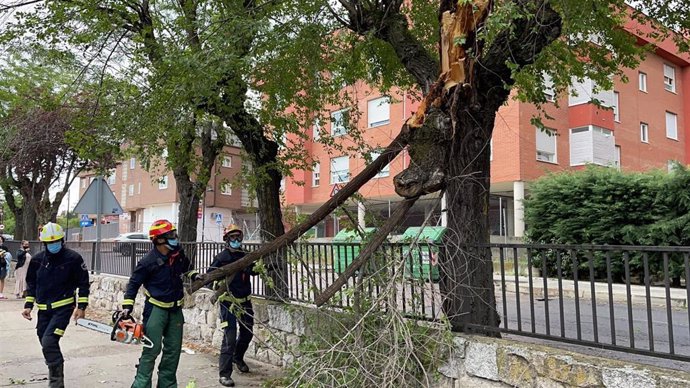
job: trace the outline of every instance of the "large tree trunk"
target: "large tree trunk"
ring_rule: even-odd
[[[192,242],[197,240],[198,213],[200,198],[195,187],[196,185],[190,180],[188,175],[175,172],[174,173],[179,199],[178,220],[178,233],[180,241],[187,242]]]
[[[282,221],[282,213],[280,207],[280,189],[282,177],[280,173],[274,169],[270,169],[267,173],[268,177],[262,184],[257,185],[256,190],[259,214],[259,218],[261,225],[261,235],[262,241],[266,242],[271,241],[285,233],[284,225]],[[287,251],[283,249],[275,253],[269,258],[265,259],[270,265],[269,275],[275,287],[266,290],[267,296],[276,299],[285,299],[289,297],[288,284],[287,280],[288,272],[288,265],[287,258],[283,256]]]
[[[475,247],[479,244],[486,244],[490,242],[488,217],[490,186],[490,150],[489,146],[495,117],[495,110],[478,108],[500,105],[507,96],[507,91],[504,96],[493,96],[500,99],[492,102],[484,101],[474,104],[459,104],[460,110],[448,112],[456,123],[456,133],[463,133],[453,139],[448,167],[448,178],[446,186],[448,223],[448,230],[444,238],[445,254],[441,255],[439,262],[442,273],[440,287],[443,298],[443,308],[454,330],[465,331],[472,329],[471,325],[478,325],[496,327],[500,320],[495,308],[496,303],[493,279],[493,266],[490,250]],[[491,331],[479,330],[489,335]],[[483,98],[473,95],[474,100]]]

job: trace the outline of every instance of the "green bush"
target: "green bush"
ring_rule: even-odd
[[[529,242],[543,244],[641,245],[660,246],[690,246],[690,171],[679,164],[672,173],[657,171],[642,173],[624,173],[611,168],[589,167],[583,170],[548,175],[534,182],[530,187],[530,194],[525,203],[526,234]],[[551,274],[557,273],[555,252],[539,251],[534,254],[534,266],[541,269],[546,259],[547,271]],[[671,276],[678,282],[684,271],[682,254],[669,255],[669,268]],[[595,278],[606,278],[606,255],[601,252],[592,252]],[[612,252],[610,256],[614,281],[624,278],[623,254]],[[643,262],[641,254],[630,254],[631,277],[642,278]],[[582,278],[590,278],[589,257],[582,252],[577,259],[578,275]],[[650,275],[663,274],[661,254],[649,254]],[[572,256],[562,252],[563,275],[569,277],[573,275]]]

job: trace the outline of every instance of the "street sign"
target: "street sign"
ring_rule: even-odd
[[[102,177],[96,177],[91,183],[84,194],[80,199],[73,211],[76,213],[96,214],[107,215],[118,215],[123,214],[123,210],[107,183]],[[98,193],[98,185],[100,179],[100,193]],[[98,209],[99,202],[101,205],[101,209]]]
[[[80,226],[83,227],[88,227],[93,225],[93,223],[92,221],[87,214],[81,214],[80,217]]]
[[[222,225],[222,218],[223,218],[221,213],[217,213],[216,216],[216,224],[221,225]]]
[[[330,197],[332,197],[334,196],[340,191],[341,187],[339,184],[335,184],[332,189],[331,194],[330,192]]]

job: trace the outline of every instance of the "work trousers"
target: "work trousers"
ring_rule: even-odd
[[[220,377],[231,377],[233,369],[232,361],[243,361],[244,356],[253,337],[253,307],[250,300],[246,300],[238,305],[234,305],[229,302],[224,302],[220,303],[220,308],[221,326],[224,331],[224,336],[220,352],[219,363],[219,373]],[[239,325],[239,337],[238,334],[238,323]]]
[[[63,335],[70,321],[71,316],[74,310],[74,305],[66,305],[55,309],[43,310],[38,310],[37,327],[37,334],[42,347],[42,350],[46,364],[50,367],[60,365],[64,363],[64,359],[60,349],[59,342]]]
[[[150,388],[152,384],[152,377],[156,359],[162,350],[163,354],[158,369],[158,375],[157,388],[177,388],[176,374],[179,362],[182,344],[184,318],[181,307],[166,309],[153,305],[147,301],[144,310],[144,333],[153,343],[153,347],[143,349],[132,388]]]

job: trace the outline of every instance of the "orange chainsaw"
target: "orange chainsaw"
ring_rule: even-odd
[[[112,316],[113,326],[87,319],[80,319],[76,321],[78,325],[103,333],[109,334],[112,341],[128,344],[140,344],[148,348],[153,347],[153,343],[144,333],[144,325],[136,323],[135,319],[129,315],[125,317],[121,311],[115,311]]]

